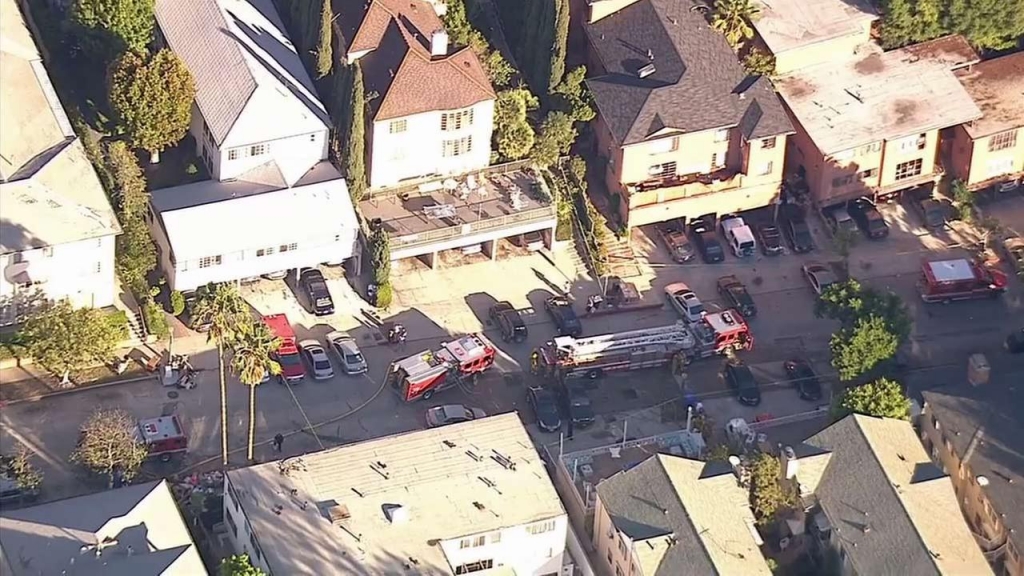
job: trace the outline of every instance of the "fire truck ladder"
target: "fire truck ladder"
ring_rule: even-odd
[[[681,321],[671,325],[655,328],[616,333],[578,339],[574,339],[570,337],[557,337],[554,341],[558,350],[573,357],[588,356],[621,349],[663,344],[676,344],[685,347],[694,345],[694,337]]]

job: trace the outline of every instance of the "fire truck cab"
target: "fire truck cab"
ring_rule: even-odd
[[[991,269],[965,259],[940,261],[925,261],[922,265],[922,275],[919,284],[919,290],[922,300],[927,303],[940,302],[945,303],[955,300],[963,300],[998,296],[1006,290],[1008,283],[1007,276],[999,270]]]
[[[691,326],[698,340],[697,357],[702,358],[718,354],[724,354],[729,351],[752,350],[754,342],[753,337],[744,319],[736,310],[731,309],[719,312],[705,314],[701,321]]]
[[[150,458],[156,458],[163,462],[168,462],[176,454],[183,454],[187,452],[188,440],[180,421],[176,415],[153,418],[143,419],[138,422],[138,433],[140,438],[147,446]]]
[[[454,341],[443,343],[440,349],[433,351],[428,350],[392,363],[388,372],[387,379],[393,389],[406,401],[413,401],[421,398],[428,399],[436,392],[456,385],[463,381],[487,370],[493,365],[496,353],[494,345],[482,334],[472,334],[460,338]]]

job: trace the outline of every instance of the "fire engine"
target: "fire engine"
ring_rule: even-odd
[[[999,270],[988,268],[966,259],[939,261],[923,261],[922,266],[922,274],[918,286],[923,301],[927,303],[940,302],[946,303],[955,300],[963,300],[998,296],[1006,290],[1008,283],[1007,276]]]
[[[443,343],[440,349],[434,351],[428,350],[392,363],[389,368],[387,378],[392,388],[398,392],[405,401],[413,401],[421,398],[428,399],[436,392],[454,386],[487,370],[493,365],[496,353],[494,345],[482,334],[471,334],[450,342]]]
[[[705,315],[700,322],[688,325],[680,321],[672,325],[576,339],[568,336],[557,337],[543,346],[535,350],[531,358],[531,369],[540,376],[557,380],[580,378],[596,379],[609,372],[654,368],[667,365],[679,354],[686,364],[695,359],[705,358],[728,351],[752,348],[753,340],[746,323],[737,312],[730,310]]]

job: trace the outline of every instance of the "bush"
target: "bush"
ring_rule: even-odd
[[[107,319],[111,326],[115,329],[120,340],[126,340],[129,336],[129,332],[128,317],[126,312],[122,310],[117,310],[107,315]]]
[[[150,299],[142,306],[142,312],[148,333],[160,339],[166,338],[170,332],[165,313],[154,301]]]
[[[393,289],[389,281],[378,286],[377,293],[377,307],[381,309],[386,309],[390,307],[393,299]]]
[[[175,316],[180,316],[185,310],[185,299],[183,295],[180,291],[175,290],[171,292],[170,297],[171,313]]]

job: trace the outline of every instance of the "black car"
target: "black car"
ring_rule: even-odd
[[[738,310],[743,317],[748,318],[756,316],[757,312],[757,308],[742,282],[734,275],[719,277],[717,284],[719,294],[724,298],[728,305]]]
[[[333,314],[335,309],[331,294],[325,279],[320,271],[314,268],[305,270],[300,273],[299,282],[303,289],[315,316],[324,316]]]
[[[595,422],[595,414],[591,404],[591,401],[586,391],[581,385],[563,384],[560,391],[563,406],[572,426],[578,428],[587,428]]]
[[[817,377],[808,363],[802,360],[796,359],[785,361],[784,368],[790,382],[795,386],[801,399],[809,401],[819,401],[822,397],[822,392],[820,383]]]
[[[582,335],[582,326],[580,321],[573,308],[572,303],[568,301],[565,297],[556,296],[546,300],[544,305],[547,312],[551,317],[556,326],[558,335],[567,336],[578,337]]]
[[[867,238],[872,239],[881,239],[887,237],[889,233],[889,229],[887,224],[881,214],[870,200],[866,198],[861,198],[849,202],[847,208],[850,215]]]
[[[527,327],[520,314],[508,301],[502,301],[491,306],[489,313],[489,317],[499,329],[501,333],[503,341],[507,342],[511,341],[520,343],[526,340],[528,333]]]
[[[757,383],[749,367],[745,365],[729,363],[725,367],[724,371],[721,375],[726,381],[730,388],[734,390],[740,403],[749,406],[758,406],[761,401],[761,394]]]
[[[794,252],[799,253],[806,253],[814,250],[814,242],[804,213],[798,206],[792,205],[784,205],[781,214],[783,231],[787,238]]]
[[[1015,331],[1008,335],[1005,341],[1005,347],[1009,353],[1020,353],[1024,352],[1024,328]]]
[[[537,387],[529,387],[527,393],[527,401],[532,407],[537,418],[538,427],[542,430],[548,432],[554,432],[560,430],[562,426],[562,422],[556,394],[551,390],[547,388]]]
[[[704,221],[699,220],[691,226],[691,233],[705,263],[716,263],[724,261],[724,250],[714,231],[714,228]]]
[[[756,227],[760,243],[762,253],[766,256],[776,256],[782,254],[783,250],[782,246],[781,233],[778,227],[773,224],[761,224]]]

